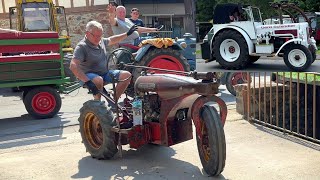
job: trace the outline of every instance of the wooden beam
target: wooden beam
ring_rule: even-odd
[[[58,6],[59,6],[59,0],[55,0],[55,5]]]
[[[89,5],[89,0],[86,0],[86,7],[90,6]]]
[[[74,6],[74,0],[70,0],[71,6],[72,9]]]
[[[5,5],[4,0],[2,0],[2,3],[3,13],[6,13],[5,9]]]

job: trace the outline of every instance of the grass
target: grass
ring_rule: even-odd
[[[280,76],[283,76],[287,78],[290,78],[291,75],[293,80],[297,80],[298,79],[298,75],[299,73],[299,78],[301,83],[305,82],[306,78],[307,79],[307,83],[312,83],[313,81],[320,82],[320,74],[310,73],[305,73],[291,72],[293,73],[287,72],[278,72],[279,77]]]
[[[201,54],[201,50],[196,50],[196,54]],[[320,51],[319,52],[320,54]]]

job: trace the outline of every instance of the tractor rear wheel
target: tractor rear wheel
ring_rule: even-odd
[[[61,107],[61,99],[60,95],[57,91],[57,90],[51,87],[47,86],[43,86],[39,87],[36,87],[27,91],[24,95],[23,101],[26,109],[30,115],[38,119],[50,118],[56,115],[59,111]]]
[[[259,60],[260,56],[249,56],[249,60],[250,59],[248,63],[251,64],[252,64]]]
[[[216,176],[220,174],[223,170],[225,166],[226,154],[226,147],[224,131],[222,123],[219,115],[217,111],[214,107],[210,106],[204,106],[200,112],[200,121],[201,119],[200,127],[201,131],[200,134],[197,134],[197,142],[198,150],[201,162],[206,173],[211,176]]]
[[[218,63],[224,68],[227,69],[241,69],[247,66],[247,65],[250,61],[247,44],[245,40],[242,36],[242,35],[237,32],[230,30],[226,30],[219,34],[216,38],[214,42],[213,48],[214,54]]]
[[[303,71],[310,67],[313,61],[313,58],[311,53],[308,48],[302,45],[298,44],[292,44],[284,50],[284,61],[287,66],[294,71]]]
[[[148,51],[148,52],[136,65],[142,66],[146,66],[156,68],[166,69],[170,70],[183,71],[187,72],[190,71],[190,66],[186,58],[182,56],[182,54],[177,50],[175,50],[171,48],[153,48]],[[139,68],[134,70],[133,75],[133,83],[140,75],[142,70],[143,69]],[[159,73],[169,73],[167,72],[157,71],[151,70],[152,72]]]
[[[95,100],[89,100],[83,104],[83,106],[80,110],[80,115],[79,119],[81,137],[86,149],[91,155],[93,158],[102,159],[109,159],[113,157],[118,151],[115,139],[115,133],[111,131],[111,127],[116,124],[113,122],[113,115],[110,109],[106,107],[104,102],[99,101]]]

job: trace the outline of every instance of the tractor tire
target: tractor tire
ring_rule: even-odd
[[[249,56],[249,60],[248,64],[252,64],[259,60],[260,56]]]
[[[226,87],[229,92],[233,95],[236,96],[236,92],[234,88],[235,85],[239,84],[243,84],[245,82],[242,76],[242,73],[240,72],[230,72],[227,77]]]
[[[311,53],[309,50],[309,49],[302,45],[298,44],[291,44],[293,45],[289,45],[289,47],[285,48],[284,53],[284,61],[287,66],[292,70],[295,71],[303,71],[310,67],[313,61],[313,58]]]
[[[171,48],[153,48],[148,51],[148,53],[135,65],[141,66],[145,66],[164,69],[172,70],[183,71],[187,72],[190,71],[190,66],[186,58],[182,56],[182,54],[177,50],[175,50]],[[133,75],[133,83],[141,74],[142,69],[138,68],[134,70]],[[157,72],[166,73],[168,72],[154,71],[152,72]]]
[[[70,80],[73,81],[77,81],[77,78],[76,77],[70,69],[69,66],[70,68],[70,64],[72,57],[70,56],[65,56],[64,59],[63,63],[64,67],[64,72],[66,77],[70,77]]]
[[[58,113],[60,109],[62,104],[60,94],[54,88],[47,86],[43,86],[39,87],[36,87],[27,91],[23,96],[24,96],[23,101],[24,104],[26,109],[30,115],[38,119],[52,118],[54,116]]]
[[[242,69],[246,67],[250,61],[250,56],[249,56],[247,44],[245,40],[242,36],[242,35],[237,32],[230,30],[226,30],[219,34],[218,35],[215,39],[213,46],[213,53],[216,57],[216,61],[225,69],[231,70],[236,69]]]
[[[115,139],[115,133],[111,132],[111,127],[116,124],[113,121],[113,115],[110,109],[106,107],[104,102],[99,101],[95,100],[89,100],[83,104],[83,106],[80,110],[80,117],[78,118],[80,127],[80,131],[82,139],[87,151],[90,153],[93,158],[102,159],[109,159],[113,157],[118,151]]]
[[[223,126],[219,115],[217,111],[214,107],[205,105],[200,111],[201,129],[201,134],[197,134],[197,142],[198,150],[200,158],[203,168],[208,175],[213,176],[218,176],[223,170],[225,166],[226,154],[226,147],[225,136]]]

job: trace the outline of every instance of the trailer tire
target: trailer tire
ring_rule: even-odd
[[[91,155],[93,158],[102,159],[109,159],[113,157],[118,151],[117,146],[115,142],[115,133],[111,131],[111,127],[116,124],[113,121],[113,115],[110,109],[107,108],[104,102],[99,101],[95,100],[89,100],[83,104],[83,106],[80,110],[79,125],[80,123],[80,132],[82,139],[83,144],[85,145],[86,149]]]
[[[216,61],[225,69],[242,69],[247,66],[247,65],[250,61],[249,53],[246,41],[245,40],[242,35],[235,31],[231,30],[226,30],[220,33],[219,33],[215,39],[213,46],[213,53],[216,57]]]
[[[23,101],[26,109],[30,115],[38,119],[51,118],[56,115],[59,111],[61,107],[61,103],[62,104],[60,95],[57,91],[57,90],[52,87],[46,86],[41,86],[39,87],[35,87],[27,91],[24,95]]]

